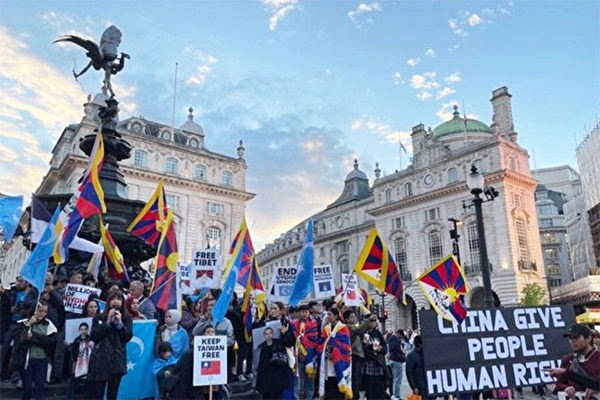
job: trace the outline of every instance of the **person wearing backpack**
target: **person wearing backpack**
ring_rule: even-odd
[[[401,389],[403,370],[403,365],[406,360],[405,343],[405,337],[403,329],[399,329],[392,335],[390,335],[388,342],[390,364],[392,368],[393,380],[393,387],[392,400],[397,400],[401,399]]]

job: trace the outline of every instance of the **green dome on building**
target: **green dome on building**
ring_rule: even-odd
[[[493,133],[491,128],[482,122],[472,119],[466,118],[461,118],[456,105],[455,105],[452,119],[437,126],[433,131],[433,138],[440,138],[455,134],[465,134],[465,128],[467,133],[486,133],[491,134]]]

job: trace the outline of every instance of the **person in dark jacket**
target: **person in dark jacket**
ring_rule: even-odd
[[[427,393],[427,383],[425,371],[423,351],[422,337],[418,335],[414,337],[413,343],[414,345],[414,350],[407,355],[406,362],[406,376],[409,384],[414,394],[419,395],[424,400],[428,397]]]
[[[233,296],[225,316],[231,321],[233,328],[234,336],[238,346],[237,353],[237,358],[232,352],[228,352],[228,360],[230,372],[237,380],[242,381],[246,380],[243,374],[243,362],[246,355],[247,345],[244,334],[243,315],[237,296],[234,291]]]
[[[48,306],[44,300],[40,300],[36,310],[35,309],[30,318],[19,322],[21,327],[20,336],[15,342],[14,352],[11,365],[14,371],[21,371],[21,377],[23,385],[22,399],[30,399],[32,394],[38,399],[44,399],[45,391],[45,383],[49,365],[55,346],[56,336],[57,330],[53,323],[47,318]]]
[[[368,399],[384,399],[387,382],[391,377],[385,361],[385,356],[387,353],[387,345],[384,337],[377,327],[377,319],[369,319],[369,328],[363,336],[364,350],[365,357],[363,367],[363,382],[366,395]]]
[[[84,322],[79,325],[79,331],[80,335],[75,339],[72,345],[68,347],[68,351],[71,356],[72,366],[72,374],[70,378],[65,398],[68,400],[75,399],[77,384],[86,381],[89,367],[90,358],[94,345],[89,336],[89,328],[88,323]],[[87,385],[86,397],[91,397],[91,394]]]
[[[116,400],[117,394],[122,376],[127,373],[126,362],[126,345],[131,339],[133,335],[131,318],[127,314],[125,310],[123,293],[119,291],[112,291],[108,296],[105,309],[103,313],[94,317],[90,336],[95,345],[90,358],[88,373],[88,381],[90,381],[91,395],[93,399],[104,399],[105,390],[107,400]]]
[[[269,327],[264,329],[265,340],[259,347],[260,351],[257,376],[256,390],[263,394],[263,399],[283,399],[283,392],[292,388],[291,383],[292,372],[287,363],[287,357],[285,363],[277,364],[273,361],[274,353],[286,354],[286,349],[282,342],[278,339],[273,339],[273,329]]]

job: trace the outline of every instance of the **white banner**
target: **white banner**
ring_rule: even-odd
[[[93,294],[97,297],[99,297],[101,293],[101,289],[99,289],[83,285],[70,283],[66,286],[65,293],[63,302],[64,304],[64,308],[66,312],[70,312],[78,314],[82,314],[85,305],[88,300],[89,296]]]
[[[314,287],[315,299],[323,299],[335,296],[335,289],[334,282],[331,265],[320,265],[314,267]]]
[[[344,294],[343,299],[345,305],[351,307],[356,306],[356,307],[360,306],[361,302],[359,296],[358,286],[358,282],[356,274],[348,274],[342,273],[342,283],[343,281],[342,289]]]
[[[286,303],[288,302],[297,272],[297,267],[285,267],[276,267],[272,280],[272,284],[269,292],[268,299],[272,301],[280,301]]]
[[[194,288],[191,287],[190,271],[193,264],[186,265],[182,264],[178,264],[177,272],[179,276],[180,287],[182,295],[189,295],[194,293]]]
[[[192,289],[213,288],[220,288],[221,282],[221,265],[218,253],[215,247],[210,249],[196,250],[190,267],[190,285]]]
[[[227,336],[195,336],[194,341],[193,372],[194,370],[193,381],[193,386],[203,386],[227,384]]]

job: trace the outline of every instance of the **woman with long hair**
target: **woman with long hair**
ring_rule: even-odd
[[[133,336],[131,318],[126,312],[123,293],[119,291],[111,291],[108,295],[104,312],[94,317],[90,336],[95,345],[90,358],[88,373],[88,381],[90,381],[91,397],[98,400],[103,399],[106,391],[106,400],[116,400],[122,376],[127,373],[126,362],[126,346]]]

